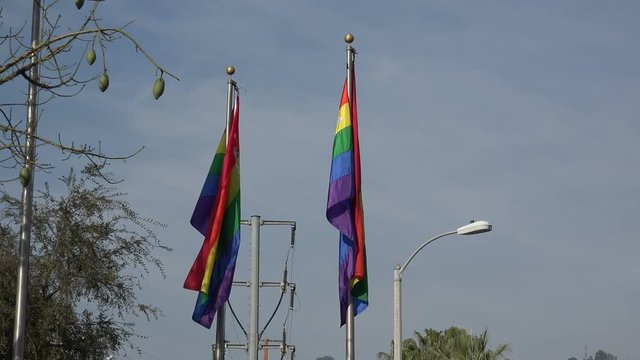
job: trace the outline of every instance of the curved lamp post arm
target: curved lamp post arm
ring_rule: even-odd
[[[492,225],[487,221],[476,221],[472,220],[469,224],[463,226],[455,230],[438,235],[422,243],[409,257],[402,267],[399,264],[394,267],[394,277],[393,281],[394,287],[394,327],[393,360],[402,360],[402,318],[401,295],[401,277],[403,272],[412,260],[423,248],[436,240],[446,236],[455,234],[462,235],[472,235],[487,232],[492,230]]]
[[[423,248],[436,240],[449,235],[458,234],[457,230],[447,232],[436,236],[426,241],[422,244],[412,253],[404,264],[400,267],[399,271],[399,275],[401,276],[403,272],[411,261]]]
[[[402,360],[402,319],[401,296],[401,277],[403,272],[414,257],[425,247],[436,240],[449,235],[457,234],[458,230],[454,230],[436,236],[424,242],[412,253],[401,268],[400,265],[396,265],[394,269],[394,330],[393,353],[393,360]]]

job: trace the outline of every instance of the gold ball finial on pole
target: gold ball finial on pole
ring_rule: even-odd
[[[230,76],[234,74],[235,72],[235,67],[231,66],[228,66],[226,69],[226,73]]]
[[[350,33],[347,33],[344,38],[345,42],[350,44],[351,43],[354,41],[354,35]]]

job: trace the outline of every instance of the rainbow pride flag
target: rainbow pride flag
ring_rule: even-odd
[[[205,236],[202,246],[190,270],[184,283],[184,288],[199,292],[192,319],[206,328],[210,328],[216,311],[228,300],[232,284],[240,241],[240,193],[239,150],[239,97],[236,98],[229,134],[229,141],[226,142],[226,128],[221,139],[191,219],[192,226]]]
[[[341,326],[346,323],[347,310],[349,303],[353,303],[354,315],[358,315],[368,307],[368,290],[364,225],[364,213],[362,203],[360,162],[355,75],[353,71],[352,98],[352,108],[350,108],[347,84],[345,79],[339,110],[333,145],[331,170],[326,215],[328,221],[340,231],[339,244],[339,293]]]

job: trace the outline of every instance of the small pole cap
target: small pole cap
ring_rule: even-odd
[[[230,76],[234,74],[235,72],[235,67],[231,66],[228,66],[226,69],[226,73]]]
[[[350,33],[347,33],[344,38],[345,42],[350,44],[351,43],[354,41],[354,35]]]

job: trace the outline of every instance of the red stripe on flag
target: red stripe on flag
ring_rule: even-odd
[[[351,109],[353,141],[355,194],[353,207],[354,209],[354,222],[357,240],[356,260],[354,277],[362,281],[366,276],[365,238],[364,229],[364,216],[362,203],[361,186],[361,168],[360,159],[358,121],[356,87],[355,70],[352,68],[352,98]]]

